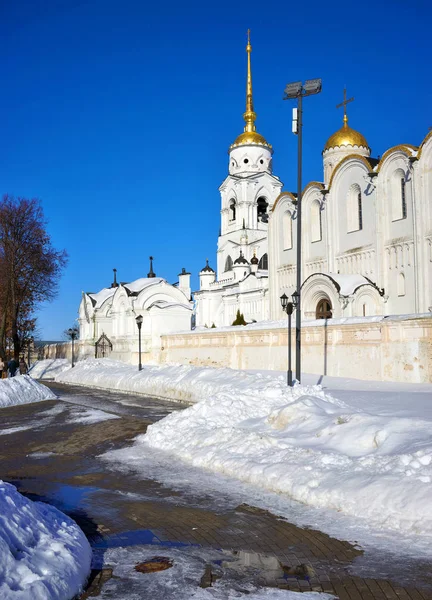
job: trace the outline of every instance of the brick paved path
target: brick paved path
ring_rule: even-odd
[[[241,569],[254,567],[255,581],[296,591],[322,591],[334,594],[343,600],[432,600],[432,582],[430,565],[418,563],[411,565],[403,575],[404,585],[389,580],[351,576],[353,561],[363,553],[361,549],[318,531],[298,527],[263,510],[244,504],[232,509],[208,507],[208,499],[200,505],[199,499],[188,505],[180,493],[155,481],[112,471],[96,456],[110,449],[128,445],[134,436],[145,431],[148,423],[180,407],[141,398],[126,398],[97,393],[92,402],[92,394],[82,390],[74,391],[76,401],[81,405],[96,406],[107,411],[121,413],[121,418],[88,425],[72,421],[86,410],[82,406],[52,401],[1,410],[2,428],[32,425],[30,429],[3,436],[4,445],[0,449],[1,478],[16,484],[23,493],[52,503],[76,519],[94,545],[124,545],[148,542],[149,534],[159,542],[192,544],[223,550],[231,564]],[[211,564],[202,579],[211,581]]]

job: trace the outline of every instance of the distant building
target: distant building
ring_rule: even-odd
[[[83,292],[79,310],[80,341],[82,348],[88,348],[82,354],[89,354],[88,347],[93,346],[95,356],[108,356],[128,362],[135,362],[138,351],[138,332],[136,317],[142,316],[143,320],[141,330],[143,361],[146,353],[152,353],[153,359],[160,348],[160,338],[161,334],[191,329],[192,308],[190,282],[190,274],[183,269],[179,276],[179,285],[171,285],[165,279],[155,276],[151,262],[150,271],[147,278],[141,278],[129,283],[117,283],[115,275],[112,285],[95,293]],[[98,340],[101,347],[98,354]]]

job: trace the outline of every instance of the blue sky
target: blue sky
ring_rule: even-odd
[[[296,188],[296,137],[291,134],[291,103],[281,101],[287,82],[322,77],[323,93],[304,101],[304,182],[323,179],[321,152],[327,138],[342,125],[342,111],[334,106],[342,101],[344,84],[355,101],[349,105],[350,125],[364,134],[375,156],[400,143],[420,144],[432,123],[432,97],[430,33],[431,2],[377,1],[373,3],[273,2],[144,2],[136,0],[19,0],[0,3],[2,30],[0,116],[0,193],[41,198],[55,247],[67,249],[70,258],[57,299],[38,312],[42,339],[58,339],[76,318],[81,291],[97,291],[112,282],[112,268],[117,267],[120,281],[130,281],[148,274],[148,255],[153,254],[156,273],[174,283],[183,266],[193,273],[193,287],[198,286],[197,274],[208,256],[214,267],[220,219],[219,186],[227,174],[227,149],[242,130],[245,99],[246,29],[251,28],[254,96],[258,130],[274,147],[274,170],[289,191]]]

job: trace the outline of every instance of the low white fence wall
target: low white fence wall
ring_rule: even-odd
[[[384,317],[375,321],[367,318],[350,323],[326,322],[305,325],[302,330],[302,372],[360,379],[421,383],[432,381],[432,316],[414,318]],[[230,367],[236,369],[256,369],[287,370],[287,328],[240,327],[197,331],[162,336],[161,362],[176,362],[199,366]],[[293,371],[295,363],[295,334],[294,329],[292,333]]]

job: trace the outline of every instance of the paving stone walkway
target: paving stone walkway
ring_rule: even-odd
[[[230,567],[249,573],[258,583],[296,591],[321,591],[333,594],[344,600],[432,600],[432,581],[430,565],[417,562],[400,575],[390,579],[367,578],[353,575],[355,562],[364,553],[361,548],[318,531],[299,527],[268,512],[245,503],[230,509],[209,505],[208,500],[188,502],[178,490],[171,489],[154,480],[112,470],[97,456],[108,450],[127,446],[137,434],[144,433],[148,424],[181,407],[176,404],[138,397],[115,395],[53,385],[54,390],[67,401],[52,401],[1,409],[1,429],[20,426],[29,428],[2,437],[3,444],[0,449],[1,478],[17,485],[20,491],[33,498],[50,502],[74,518],[84,530],[95,548],[135,545],[140,544],[192,545],[221,550],[230,562]],[[86,406],[117,414],[119,418],[90,424],[77,421],[86,413]],[[93,585],[81,599],[96,597],[111,574],[107,569],[94,575]],[[212,585],[212,564],[203,573],[202,586]]]

